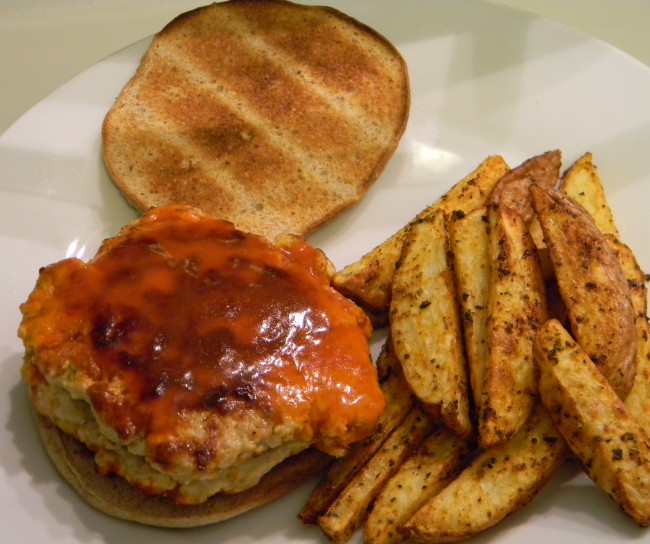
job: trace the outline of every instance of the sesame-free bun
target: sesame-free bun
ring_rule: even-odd
[[[306,236],[361,199],[392,156],[405,128],[411,100],[406,64],[395,47],[371,28],[332,8],[300,5],[281,0],[232,0],[202,7],[178,16],[155,36],[137,71],[120,94],[103,123],[103,155],[107,172],[129,202],[140,211],[169,204],[188,204],[202,209],[205,213],[228,220],[244,231],[260,234],[271,240],[282,233]]]
[[[177,505],[170,499],[145,494],[118,476],[106,476],[99,473],[93,454],[79,441],[59,429],[45,416],[35,413],[36,426],[46,450],[58,471],[88,504],[111,516],[144,524],[163,527],[188,528],[220,522],[272,501],[288,493],[321,471],[330,461],[330,457],[314,449],[309,449],[290,457],[266,474],[256,486],[240,493],[216,495],[201,505]]]

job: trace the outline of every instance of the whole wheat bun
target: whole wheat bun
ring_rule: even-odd
[[[92,453],[79,441],[58,429],[47,417],[34,413],[37,428],[47,453],[62,476],[77,492],[84,501],[98,510],[111,516],[152,526],[179,528],[188,528],[216,523],[233,517],[283,496],[323,470],[332,458],[314,449],[309,449],[289,458],[266,474],[256,486],[240,493],[216,495],[201,505],[180,506],[163,497],[147,495],[116,476],[104,476],[98,472]]]
[[[405,129],[411,102],[407,66],[397,49],[375,30],[332,8],[302,5],[280,0],[231,0],[202,7],[178,16],[155,36],[136,72],[103,120],[102,149],[107,172],[128,201],[139,211],[171,204],[187,204],[199,208],[205,213],[231,221],[241,230],[260,234],[271,240],[283,233],[306,236],[361,199],[389,161]]]

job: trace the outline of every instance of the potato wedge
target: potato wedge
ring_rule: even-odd
[[[635,324],[638,345],[636,360],[636,370],[635,377],[631,391],[625,399],[625,404],[629,412],[644,429],[650,435],[650,328],[647,318],[647,288],[645,284],[645,275],[639,266],[631,249],[611,234],[607,234],[606,238],[616,253],[629,286],[631,301],[635,311]]]
[[[560,292],[566,305],[572,332],[577,340],[623,399],[628,394],[634,380],[637,346],[634,313],[627,282],[615,253],[588,213],[583,208],[564,193],[555,189],[531,186],[532,202],[542,227]]]
[[[574,455],[579,459],[590,478],[616,501],[623,511],[642,526],[650,526],[650,438],[640,425],[634,420],[610,384],[581,348],[557,320],[549,320],[540,330],[535,341],[535,357],[540,369],[540,396],[556,428],[562,433]]]
[[[485,376],[479,408],[478,430],[480,447],[487,448],[509,440],[529,417],[537,398],[537,369],[533,359],[532,344],[537,328],[549,317],[544,283],[534,243],[520,214],[503,204],[488,208],[489,232],[490,287],[486,331],[489,350],[485,366]]]
[[[441,212],[421,221],[413,226],[404,242],[403,250],[393,281],[393,291],[389,315],[394,350],[401,363],[407,383],[415,395],[434,418],[459,435],[467,437],[471,432],[466,365],[455,288],[446,221]]]
[[[401,528],[408,542],[432,544],[459,541],[470,537],[496,524],[505,517],[528,504],[544,486],[563,461],[567,450],[565,441],[553,425],[543,406],[538,403],[527,421],[510,441],[486,450],[479,456],[446,487],[422,506]]]
[[[528,225],[529,231],[537,247],[545,279],[549,279],[552,275],[552,271],[548,262],[542,231],[531,204],[529,189],[533,183],[551,187],[556,185],[560,174],[561,160],[561,152],[557,150],[552,150],[528,159],[518,166],[512,169],[500,179],[493,189],[486,205],[491,205],[500,203],[517,211]]]
[[[366,521],[364,531],[364,544],[394,544],[403,540],[403,535],[396,529],[406,520],[427,500],[448,485],[462,468],[468,453],[467,442],[452,433],[443,427],[439,427],[424,439],[417,451],[402,464],[394,476],[390,478],[376,499]]]
[[[334,275],[332,281],[334,286],[341,292],[371,312],[384,312],[388,309],[391,293],[391,288],[395,267],[401,253],[403,240],[411,224],[437,211],[466,213],[477,207],[483,206],[488,195],[499,178],[508,170],[508,166],[501,156],[489,156],[478,167],[432,204],[423,210],[409,223],[384,242],[356,261],[343,268]]]
[[[322,478],[313,490],[298,516],[304,523],[315,524],[320,516],[328,509],[349,482],[367,463],[384,442],[392,431],[401,423],[413,407],[413,397],[405,380],[400,364],[393,351],[389,340],[387,340],[378,358],[377,366],[380,383],[386,402],[386,407],[381,415],[373,433],[366,439],[353,445],[344,457],[336,459],[324,474]]]
[[[631,303],[637,316],[646,316],[647,312],[647,288],[645,284],[645,275],[642,269],[641,269],[631,248],[622,242],[614,234],[605,234],[605,238],[614,251],[621,266],[623,274],[626,279],[629,290]]]
[[[568,168],[562,177],[559,189],[581,205],[592,216],[597,227],[605,234],[612,234],[618,238],[619,234],[614,222],[613,215],[605,196],[605,192],[593,161],[592,153],[587,152]]]
[[[326,536],[338,544],[347,542],[355,531],[360,527],[365,520],[370,506],[384,484],[398,469],[403,462],[433,428],[434,424],[430,417],[418,407],[414,407],[398,427],[394,430],[361,470],[353,478],[348,481],[346,486],[323,515],[318,518],[318,524]]]
[[[490,283],[489,236],[487,208],[483,207],[476,209],[462,217],[459,217],[449,223],[450,245],[456,278],[458,298],[462,320],[469,381],[474,407],[480,406],[485,375],[485,368],[488,352],[487,332],[486,328]]]
[[[487,205],[502,204],[516,211],[528,223],[533,218],[534,214],[530,199],[529,190],[532,183],[544,186],[555,187],[559,178],[561,163],[561,152],[557,150],[552,150],[528,159],[518,166],[507,172],[494,187],[487,201]]]
[[[645,316],[637,316],[636,321],[638,344],[637,364],[635,378],[630,392],[625,400],[625,404],[629,412],[634,418],[644,429],[650,435],[650,326]]]

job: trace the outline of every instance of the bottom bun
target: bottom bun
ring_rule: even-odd
[[[309,449],[287,459],[266,474],[255,487],[235,494],[220,494],[199,505],[177,505],[171,500],[164,497],[145,494],[120,477],[112,475],[106,476],[99,473],[92,452],[76,439],[58,429],[47,417],[35,413],[36,425],[47,452],[60,473],[88,504],[111,516],[144,524],[163,527],[186,528],[216,523],[233,517],[283,496],[323,470],[332,458],[317,450]]]

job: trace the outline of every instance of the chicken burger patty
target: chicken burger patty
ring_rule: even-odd
[[[349,445],[369,435],[385,405],[367,344],[372,329],[364,313],[329,285],[330,264],[323,254],[300,239],[288,238],[275,246],[262,238],[239,231],[229,222],[209,217],[190,207],[172,206],[152,210],[104,243],[90,263],[72,257],[41,269],[35,288],[21,307],[23,318],[18,332],[26,347],[22,373],[36,411],[89,447],[102,474],[115,473],[146,493],[167,495],[180,504],[200,504],[216,493],[234,493],[253,487],[265,473],[285,459],[311,446],[338,457]]]

